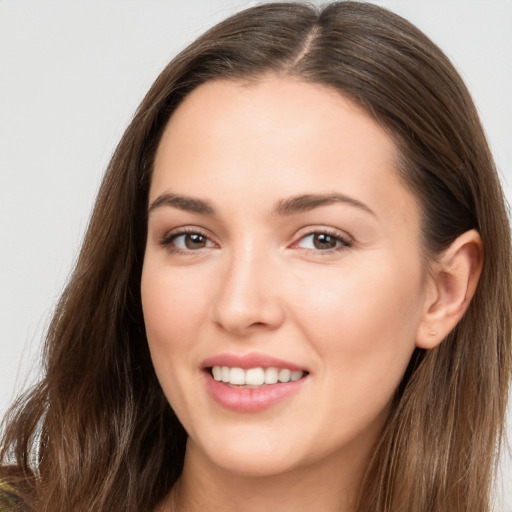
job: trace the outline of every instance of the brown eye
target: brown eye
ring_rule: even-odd
[[[313,237],[312,241],[314,248],[320,250],[332,249],[336,248],[339,242],[339,239],[331,235],[324,233],[318,233],[311,236]]]
[[[206,236],[196,232],[183,232],[166,237],[162,240],[161,245],[168,248],[171,252],[184,253],[200,250],[206,248],[212,248],[216,245]]]
[[[196,249],[200,249],[206,247],[207,241],[206,237],[202,236],[201,234],[195,233],[190,233],[185,235],[184,236],[184,243],[186,248],[192,250]]]
[[[301,238],[295,245],[296,247],[308,250],[316,251],[319,253],[330,253],[336,251],[340,251],[352,246],[352,242],[346,239],[342,236],[337,234],[332,234],[328,232],[319,231],[317,232],[313,232]]]

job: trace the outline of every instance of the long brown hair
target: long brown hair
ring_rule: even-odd
[[[484,243],[485,263],[475,298],[455,330],[436,348],[426,352],[417,350],[394,399],[393,407],[360,489],[358,512],[436,512],[489,511],[492,480],[506,406],[511,364],[511,241],[505,203],[488,145],[469,93],[448,59],[423,33],[399,16],[370,4],[343,1],[318,9],[310,5],[287,3],[262,5],[242,12],[217,25],[179,54],[158,77],[137,111],[118,146],[104,178],[74,273],[59,303],[45,341],[45,378],[14,405],[5,421],[0,459],[3,465],[1,478],[16,490],[22,510],[50,510],[151,512],[177,479],[182,469],[186,435],[160,389],[151,363],[144,328],[139,287],[146,234],[148,192],[154,154],[167,121],[184,97],[200,84],[212,79],[255,80],[271,72],[333,87],[361,105],[387,130],[401,152],[399,174],[417,197],[422,209],[422,232],[426,259],[432,258],[468,229],[478,229]]]

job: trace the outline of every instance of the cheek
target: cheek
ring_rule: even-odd
[[[190,341],[196,338],[195,334],[204,310],[199,291],[178,269],[172,269],[172,273],[164,267],[151,266],[145,263],[141,283],[141,294],[146,333],[152,360],[158,380],[168,401],[180,418],[187,409],[187,401],[183,398],[191,394],[190,378],[191,370],[196,370],[195,347]]]
[[[421,287],[406,285],[369,270],[363,275],[355,272],[334,282],[321,293],[309,295],[309,303],[304,303],[297,315],[301,317],[302,329],[316,349],[320,370],[317,374],[322,381],[322,400],[317,403],[316,413],[320,422],[331,425],[334,432],[338,431],[350,436],[357,436],[369,428],[380,429],[388,413],[390,402],[403,376],[415,347],[415,335],[420,316]]]
[[[142,303],[147,335],[150,345],[173,345],[185,342],[183,333],[196,327],[197,321],[204,315],[205,290],[200,288],[196,283],[190,281],[189,275],[177,269],[153,269],[148,266],[143,272],[141,284]]]
[[[187,376],[197,367],[197,334],[205,321],[205,291],[190,281],[189,276],[178,269],[170,269],[147,265],[143,271],[141,287],[142,304],[147,338],[154,367],[161,385],[169,401],[178,406],[180,393],[187,385]]]
[[[315,292],[302,296],[301,304],[296,311],[296,317],[309,339],[313,341],[320,360],[324,362],[334,381],[343,381],[343,385],[358,386],[363,389],[386,384],[386,393],[392,393],[402,376],[414,350],[417,331],[421,320],[423,304],[422,272],[420,268],[389,260],[382,256],[378,264],[370,264],[364,267],[344,268],[338,273],[332,273],[329,280],[324,283],[321,277],[315,278]]]

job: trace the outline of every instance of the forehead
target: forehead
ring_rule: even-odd
[[[395,148],[391,139],[367,112],[353,101],[336,90],[324,85],[270,75],[258,81],[246,82],[219,80],[211,81],[201,85],[188,95],[173,114],[166,128],[162,143],[166,145],[194,144],[201,137],[201,146],[206,150],[212,142],[221,145],[242,143],[244,152],[251,148],[260,149],[264,143],[268,151],[283,153],[287,151],[305,152],[315,144],[316,153],[333,149],[332,142],[348,154],[346,145],[350,145],[353,149],[350,153],[370,154],[380,152],[380,158],[386,157],[394,166]],[[311,141],[307,148],[301,144],[306,139]]]
[[[205,83],[188,95],[172,116],[165,130],[156,155],[150,198],[169,189],[176,193],[207,197],[222,189],[224,197],[237,197],[242,205],[257,201],[265,202],[296,194],[337,192],[352,196],[374,208],[416,209],[416,200],[403,185],[396,172],[397,152],[393,141],[381,126],[357,104],[337,91],[326,86],[271,76],[260,81],[247,84],[230,81],[213,81]]]

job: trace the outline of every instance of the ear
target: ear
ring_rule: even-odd
[[[470,230],[459,236],[441,255],[432,265],[432,269],[428,279],[426,298],[422,319],[418,332],[416,344],[419,348],[430,349],[438,345],[455,327],[467,309],[476,289],[482,270],[484,258],[483,244],[479,233],[475,230]]]

